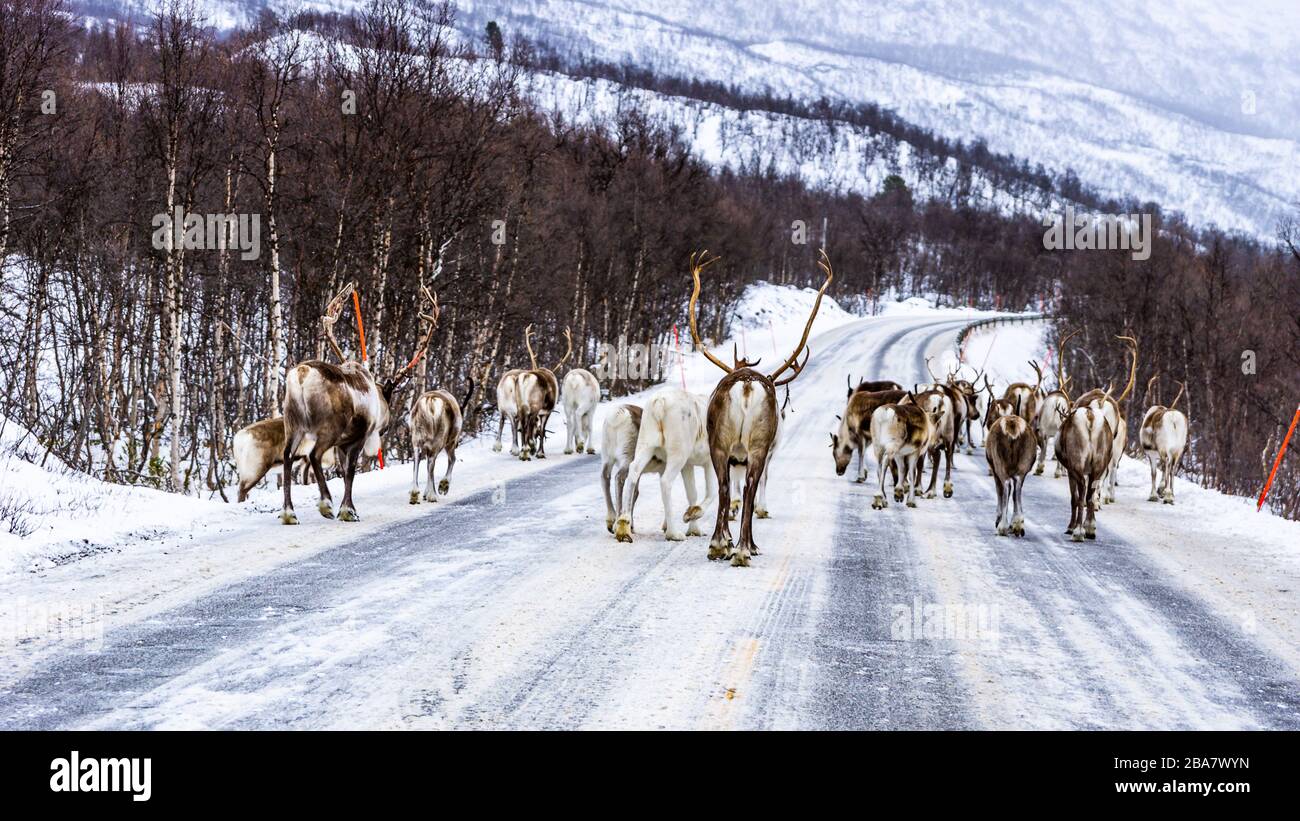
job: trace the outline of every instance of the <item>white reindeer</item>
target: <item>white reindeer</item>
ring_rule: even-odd
[[[668,541],[683,541],[687,535],[702,535],[699,522],[705,508],[716,500],[717,481],[709,469],[712,464],[706,425],[708,398],[678,389],[666,389],[656,394],[645,406],[636,442],[635,452],[622,493],[622,502],[614,529],[615,538],[624,542],[632,541],[631,518],[641,474],[651,469],[656,462],[661,463],[660,485],[664,511],[663,533]],[[672,500],[672,483],[680,475],[685,486],[689,506],[679,520],[674,514]],[[695,475],[695,467],[705,468],[706,493],[702,505],[698,496]],[[682,522],[690,523],[684,532]]]
[[[1179,382],[1180,390],[1173,403],[1167,407],[1157,405],[1150,407],[1144,416],[1140,430],[1140,442],[1151,468],[1152,487],[1148,501],[1162,501],[1166,504],[1174,505],[1174,478],[1187,443],[1188,431],[1188,420],[1183,413],[1175,408],[1185,389],[1185,385]],[[1157,470],[1162,472],[1161,480],[1157,491]]]
[[[595,376],[584,368],[573,368],[565,375],[561,389],[561,401],[564,411],[566,423],[566,439],[565,454],[582,453],[585,448],[587,454],[594,454],[592,424],[595,411],[600,399],[600,386]],[[565,333],[567,338],[570,332],[566,327]]]

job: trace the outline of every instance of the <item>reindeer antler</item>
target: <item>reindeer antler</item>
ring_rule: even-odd
[[[1036,373],[1038,378],[1034,390],[1036,393],[1041,387],[1043,376],[1043,372],[1039,363],[1035,360],[1030,360],[1029,363],[1031,367]]]
[[[1123,392],[1117,400],[1117,404],[1123,403],[1127,398],[1131,392],[1134,386],[1136,377],[1136,368],[1138,348],[1138,344],[1135,338],[1127,336],[1116,336],[1116,338],[1127,342],[1131,345],[1131,362],[1129,380]]]
[[[833,272],[828,257],[822,248],[818,264],[826,273],[826,280],[819,290],[799,344],[786,362],[768,377],[774,381],[779,375],[792,366],[797,366],[795,376],[801,371],[803,365],[797,365],[798,357],[806,345],[814,321],[819,310],[821,301],[824,294],[833,280]],[[791,380],[786,380],[780,384],[785,384]]]
[[[530,323],[525,329],[525,333],[524,337],[526,348],[530,358],[531,366],[533,370],[537,370],[537,361],[533,350],[530,343],[530,337],[532,333],[532,324]]]
[[[1144,392],[1144,397],[1151,397],[1151,392],[1152,386],[1159,378],[1160,374],[1158,372],[1149,379]]]
[[[321,334],[332,348],[341,363],[348,361],[336,339],[333,328],[344,305],[347,298],[355,288],[355,283],[349,281],[338,294],[330,300],[325,309],[324,313],[321,317]]]
[[[1057,365],[1056,372],[1058,389],[1062,391],[1068,399],[1068,392],[1065,387],[1069,380],[1064,377],[1063,370],[1063,366],[1066,346],[1071,338],[1079,334],[1082,329],[1076,329],[1068,334],[1059,341],[1057,352]]]
[[[552,370],[557,372],[569,358],[573,350],[571,334],[571,330],[567,325],[564,332],[564,335],[567,341],[567,349],[565,354]]]
[[[1181,398],[1185,390],[1185,383],[1181,382],[1178,382],[1180,389],[1173,403],[1169,406],[1169,410],[1173,410],[1176,406]]]
[[[706,267],[717,261],[719,257],[707,258],[708,253],[706,249],[698,254],[692,254],[690,263],[693,280],[693,288],[689,303],[689,324],[693,342],[696,348],[711,362],[727,373],[731,373],[733,368],[728,366],[710,352],[700,339],[697,329],[696,306],[701,287],[700,272]]]
[[[774,386],[780,386],[787,385],[795,379],[800,374],[807,363],[811,353],[811,347],[805,349],[805,356],[802,364],[796,362],[791,364],[794,372],[789,376],[779,380],[774,380]]]
[[[940,381],[934,373],[932,369],[930,364],[933,357],[925,357],[925,363],[927,370],[935,383],[937,383]]]
[[[390,390],[395,388],[407,379],[413,372],[420,359],[424,356],[431,341],[440,316],[440,308],[436,296],[430,292],[426,286],[420,285],[421,297],[429,303],[430,312],[419,311],[418,316],[425,326],[417,344],[416,352],[408,363],[389,380]]]

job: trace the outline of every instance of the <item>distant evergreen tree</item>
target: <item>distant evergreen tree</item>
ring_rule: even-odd
[[[492,20],[486,24],[486,38],[490,49],[495,59],[501,60],[504,50],[504,43],[502,31],[496,21]]]

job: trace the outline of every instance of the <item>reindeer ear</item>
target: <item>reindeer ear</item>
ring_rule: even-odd
[[[840,421],[842,421],[842,417],[840,415],[836,415],[835,418]]]

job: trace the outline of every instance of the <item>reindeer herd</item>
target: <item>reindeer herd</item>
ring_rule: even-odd
[[[1023,486],[1030,472],[1043,475],[1049,451],[1056,457],[1055,478],[1068,475],[1071,510],[1066,532],[1076,541],[1096,538],[1096,515],[1101,506],[1115,501],[1116,478],[1126,439],[1126,407],[1137,374],[1138,343],[1131,337],[1117,337],[1129,347],[1130,365],[1124,390],[1113,397],[1113,384],[1071,398],[1072,382],[1058,365],[1052,390],[1045,389],[1043,368],[1031,361],[1037,382],[1008,384],[999,398],[983,371],[968,381],[952,370],[941,380],[925,360],[932,382],[907,388],[894,381],[848,381],[846,405],[830,438],[836,474],[842,476],[857,455],[856,482],[868,482],[868,453],[878,469],[872,510],[888,508],[888,496],[910,508],[935,497],[941,461],[944,468],[943,497],[953,497],[953,454],[974,452],[974,431],[982,429],[987,466],[997,492],[996,533],[1024,537]],[[819,265],[826,276],[793,353],[768,374],[733,350],[731,365],[716,357],[699,337],[696,319],[702,271],[718,259],[705,253],[692,256],[689,325],[696,348],[724,373],[709,396],[665,387],[643,405],[623,404],[610,410],[601,430],[600,471],[608,531],[621,543],[634,540],[633,517],[643,473],[658,475],[663,507],[662,534],[668,541],[703,535],[701,523],[710,507],[716,510],[707,558],[746,567],[758,552],[752,520],[767,517],[767,468],[779,442],[785,411],[776,391],[796,379],[809,361],[808,336],[834,274],[823,252]],[[350,283],[331,300],[321,318],[321,336],[340,361],[307,360],[287,371],[282,416],[255,422],[236,433],[233,446],[241,502],[272,467],[283,466],[283,524],[298,524],[292,498],[293,476],[318,483],[320,515],[351,522],[358,519],[351,492],[360,459],[379,455],[382,435],[390,425],[393,397],[426,353],[441,314],[435,295],[421,288],[420,334],[410,361],[385,381],[376,380],[365,363],[347,358],[332,331],[354,287]],[[572,336],[566,328],[567,351],[552,369],[537,365],[531,324],[523,333],[531,368],[506,370],[496,385],[496,407],[500,417],[493,451],[501,452],[505,425],[511,426],[510,453],[523,461],[546,458],[547,423],[559,404],[567,421],[564,454],[596,454],[593,421],[601,393],[598,379],[587,369],[571,367],[561,382],[556,375],[573,354]],[[406,422],[414,456],[409,503],[433,502],[448,494],[463,422],[462,403],[446,390],[430,390],[411,400]],[[1174,502],[1173,481],[1187,443],[1188,421],[1178,408],[1182,385],[1172,404],[1149,407],[1140,425],[1140,445],[1151,467],[1151,501]],[[327,467],[342,472],[345,494],[336,512],[326,480]],[[680,478],[688,504],[679,516],[671,492]],[[445,452],[447,469],[435,486],[435,462]],[[704,494],[697,483],[696,468],[703,470]],[[739,518],[739,533],[733,539],[730,522]],[[1077,333],[1062,338],[1061,352]],[[464,402],[474,393],[472,378]]]

